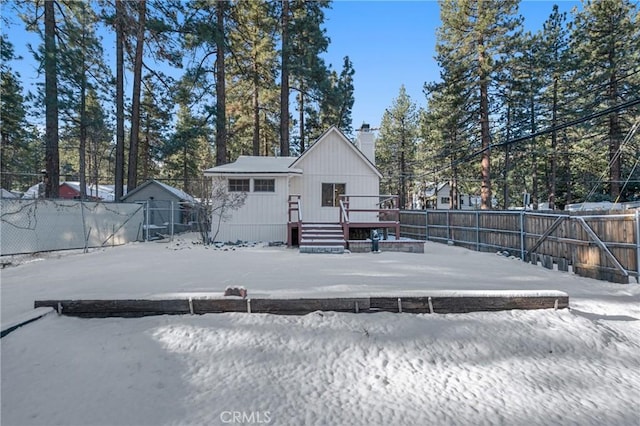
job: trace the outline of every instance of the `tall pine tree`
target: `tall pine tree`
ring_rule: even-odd
[[[376,143],[376,163],[383,176],[381,191],[398,195],[400,208],[410,208],[409,196],[414,175],[416,155],[420,124],[419,119],[419,112],[416,105],[407,93],[405,87],[402,86],[397,97],[393,102],[391,107],[384,112],[382,119],[379,136]]]
[[[500,70],[502,55],[522,21],[517,15],[518,7],[518,0],[498,0],[489,2],[470,0],[440,0],[440,14],[442,25],[438,30],[438,41],[436,47],[440,60],[456,62],[465,69],[465,85],[474,88],[473,107],[468,109],[468,113],[475,116],[477,120],[477,140],[481,155],[481,197],[483,209],[491,208],[492,202],[491,175],[491,153],[490,149],[492,134],[490,121],[492,98],[491,90],[495,81],[496,73]]]
[[[613,107],[636,96],[640,91],[640,80],[638,76],[638,61],[637,48],[640,44],[640,25],[637,4],[629,0],[609,0],[605,1],[586,1],[581,11],[576,14],[572,34],[572,48],[577,56],[578,83],[583,101],[582,111],[587,114]],[[635,158],[625,156],[621,149],[624,136],[633,123],[625,122],[623,111],[614,111],[604,119],[597,122],[596,127],[602,131],[599,137],[606,146],[608,154],[608,192],[612,201],[619,200],[622,181],[623,162],[630,160],[634,162]]]

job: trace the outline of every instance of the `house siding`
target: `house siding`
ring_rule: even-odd
[[[340,207],[322,207],[322,183],[341,183],[346,185],[346,195],[365,195],[369,198],[351,198],[350,208],[371,209],[377,208],[379,189],[379,174],[373,165],[334,127],[328,131],[298,159],[291,159],[291,163],[277,171],[251,171],[251,165],[273,168],[274,164],[249,158],[243,158],[235,163],[210,169],[204,173],[214,178],[233,179],[250,179],[251,183],[245,204],[238,210],[229,212],[230,218],[220,224],[219,231],[217,216],[213,215],[211,238],[220,242],[233,241],[287,241],[288,224],[288,195],[297,195],[301,196],[303,222],[340,222]],[[257,193],[253,191],[254,184],[253,179],[275,178],[275,193]],[[357,212],[351,214],[350,221],[368,222],[377,221],[377,213]]]
[[[222,242],[239,240],[246,241],[286,241],[287,223],[288,176],[268,176],[252,175],[248,176],[234,175],[233,179],[251,179],[250,190],[247,194],[245,204],[239,209],[230,213],[231,219],[220,223],[220,229],[217,236],[215,236],[218,218],[214,214],[212,226],[212,238]],[[253,179],[275,179],[275,192],[253,192]]]
[[[303,170],[303,177],[297,177],[293,179],[291,188],[292,194],[301,194],[305,222],[339,222],[340,214],[339,207],[322,207],[321,203],[322,189],[322,183],[346,183],[346,195],[379,195],[379,179],[371,167],[352,149],[340,140],[341,137],[338,132],[330,132],[325,136],[328,140],[314,148],[312,155],[302,158],[295,166]],[[374,208],[378,199],[370,198],[362,199],[355,198],[350,201],[352,208]],[[365,221],[376,220],[376,213],[353,213],[350,220]]]

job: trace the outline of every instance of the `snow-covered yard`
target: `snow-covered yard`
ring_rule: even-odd
[[[215,314],[199,316],[164,316],[133,319],[82,319],[49,315],[1,339],[2,425],[174,425],[263,424],[286,425],[513,424],[640,425],[640,284],[618,285],[548,270],[500,256],[427,242],[424,254],[388,253],[373,254],[311,255],[284,248],[261,247],[216,250],[179,239],[171,243],[134,244],[87,253],[56,256],[1,270],[2,323],[31,310],[35,299],[137,298],[198,295],[219,297],[227,286],[246,286],[251,297],[297,297],[423,294],[433,290],[560,290],[569,293],[571,310],[515,311],[446,315],[312,313],[301,317],[254,314]]]

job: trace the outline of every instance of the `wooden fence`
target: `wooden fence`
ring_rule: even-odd
[[[582,276],[619,283],[629,283],[629,277],[634,277],[639,283],[640,245],[640,211],[626,214],[596,212],[576,212],[550,213],[525,211],[466,211],[432,210],[415,211],[409,210],[400,213],[401,236],[417,239],[452,244],[479,251],[507,251],[521,259],[553,269],[555,264],[559,270],[568,271],[570,266],[575,274]]]

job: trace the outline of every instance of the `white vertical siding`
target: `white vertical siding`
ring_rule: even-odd
[[[220,231],[215,241],[224,242],[248,241],[251,242],[287,242],[287,228],[286,224],[240,224],[226,223],[221,226]]]
[[[295,166],[303,170],[302,182],[296,182],[296,188],[302,196],[305,221],[330,222],[337,222],[339,218],[339,207],[322,207],[321,202],[322,183],[346,183],[346,195],[379,195],[379,179],[369,164],[364,161],[353,149],[345,144],[338,133],[332,131],[325,135],[326,140],[314,147],[314,151],[300,160]],[[377,200],[372,199],[353,199],[351,207],[373,208]],[[370,217],[366,218],[358,218],[358,220],[376,220]]]
[[[231,213],[233,218],[222,224],[216,240],[221,241],[235,240],[260,241],[287,241],[288,203],[289,194],[301,195],[303,219],[306,222],[338,222],[340,218],[340,207],[322,207],[322,183],[346,183],[346,195],[368,195],[374,197],[366,198],[353,198],[350,207],[372,209],[377,207],[379,188],[379,177],[370,163],[336,130],[332,128],[307,153],[294,164],[295,169],[302,169],[302,175],[292,176],[276,176],[276,191],[272,193],[248,193],[245,205],[240,209]],[[354,213],[350,219],[354,221],[375,221],[378,216],[374,213]],[[272,178],[274,177],[248,173],[235,175],[232,178]],[[215,231],[217,224],[215,220],[211,227]]]
[[[231,218],[227,221],[221,223],[218,235],[215,239],[219,241],[234,241],[238,240],[249,241],[286,241],[288,185],[288,176],[243,176],[235,175],[232,179],[275,179],[275,192],[253,192],[253,181],[251,185],[252,192],[248,192],[244,206],[237,210],[230,213]],[[212,237],[217,227],[217,218],[214,214],[212,226]]]

